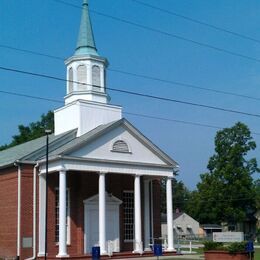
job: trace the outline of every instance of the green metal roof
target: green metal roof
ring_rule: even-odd
[[[93,55],[98,56],[93,33],[91,22],[89,14],[88,4],[88,0],[83,0],[82,10],[82,14],[80,28],[77,45],[75,53],[76,56],[85,55]]]
[[[2,151],[0,153],[0,167],[3,167],[14,163],[17,161],[34,161],[38,159],[42,154],[45,154],[46,144],[46,137],[44,136],[34,140],[18,145]],[[76,134],[77,130],[73,130],[63,134],[55,136],[50,134],[49,139],[49,144],[50,150],[56,149],[60,146],[63,145],[71,140],[71,139],[76,138]]]
[[[174,166],[178,165],[175,161],[162,151],[133,126],[124,118],[107,124],[101,125],[90,131],[86,133],[81,136],[77,137],[77,129],[72,130],[65,133],[56,136],[52,135],[49,136],[49,156],[51,157],[69,155],[71,151],[78,149],[83,146],[102,135],[119,126],[123,126],[124,127],[133,133],[135,137],[139,139],[145,145],[152,150],[162,159],[169,165],[173,165]],[[14,163],[18,161],[26,163],[36,163],[38,160],[45,159],[46,151],[46,135],[37,139],[28,142],[8,149],[0,152],[0,168],[5,167]]]

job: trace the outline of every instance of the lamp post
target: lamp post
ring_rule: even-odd
[[[45,210],[45,255],[44,259],[46,260],[47,258],[47,233],[48,215],[48,174],[49,152],[49,136],[52,132],[51,130],[47,129],[45,130],[46,138],[46,194],[45,201],[46,199]]]

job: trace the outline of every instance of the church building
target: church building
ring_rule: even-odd
[[[139,256],[150,250],[154,240],[161,237],[160,206],[160,179],[166,178],[167,224],[167,241],[165,251],[174,253],[172,202],[172,181],[178,169],[178,164],[155,145],[128,121],[122,117],[122,107],[111,104],[106,87],[106,69],[108,65],[107,59],[99,55],[95,43],[88,7],[88,0],[83,0],[82,15],[77,45],[73,56],[66,60],[67,80],[65,105],[54,111],[55,121],[55,132],[34,140],[0,152],[0,257],[18,257],[18,259],[43,259],[46,252],[48,259],[66,258],[85,259],[90,258],[92,247],[99,246],[101,255],[105,256],[122,254],[127,252],[132,256]]]

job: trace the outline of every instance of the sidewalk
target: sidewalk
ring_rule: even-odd
[[[155,260],[159,259],[160,260],[179,260],[183,259],[190,260],[202,260],[204,259],[204,255],[192,254],[188,255],[184,255],[168,256],[162,256],[158,258],[154,257],[146,257],[138,258],[134,258],[134,260]],[[123,259],[119,259],[122,260],[129,260],[129,258],[121,258]]]

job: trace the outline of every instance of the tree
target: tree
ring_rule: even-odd
[[[235,224],[243,222],[248,219],[253,218],[256,208],[256,194],[252,176],[255,172],[259,172],[256,159],[248,159],[247,153],[255,149],[256,145],[251,136],[250,131],[245,124],[238,122],[233,127],[224,129],[216,133],[215,142],[215,154],[209,160],[207,168],[210,171],[201,175],[201,180],[197,186],[197,191],[193,192],[188,207],[190,213],[202,223],[219,223],[224,222],[230,224]]]
[[[256,196],[256,206],[258,211],[260,212],[260,179],[259,179],[255,181],[254,186],[255,184]]]
[[[188,201],[189,193],[190,193],[182,181],[179,181],[179,182],[175,179],[173,179],[172,184],[172,188],[173,206],[173,210],[179,209],[181,211],[185,211],[185,206],[187,199]],[[161,182],[161,211],[162,213],[166,213],[166,207],[167,209],[166,200],[166,181],[164,178]]]
[[[19,131],[18,135],[13,136],[13,139],[10,144],[1,146],[0,150],[3,150],[14,146],[40,137],[44,135],[45,135],[45,130],[50,128],[53,132],[54,130],[54,115],[52,111],[50,111],[45,115],[44,113],[41,117],[40,121],[30,123],[29,126],[19,125],[18,127]]]

